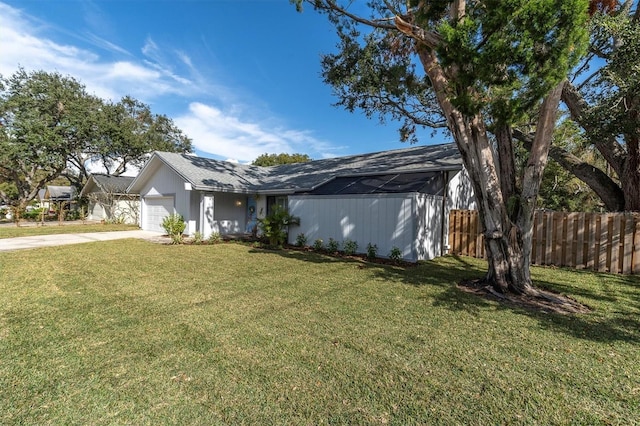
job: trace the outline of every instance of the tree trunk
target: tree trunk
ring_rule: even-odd
[[[498,142],[506,144],[493,150],[481,111],[471,116],[462,114],[451,102],[447,76],[431,49],[423,48],[418,50],[422,64],[434,87],[438,101],[447,119],[448,126],[453,135],[472,183],[484,234],[488,265],[485,281],[500,293],[535,294],[530,274],[533,220],[537,198],[552,139],[558,105],[562,91],[563,83],[556,86],[544,99],[541,106],[530,155],[523,174],[521,192],[517,195],[514,181],[513,150],[509,126],[500,126],[497,132]],[[509,204],[514,206],[508,208],[505,197],[507,190],[510,197]]]
[[[625,211],[640,211],[640,127],[636,127],[625,134],[625,138],[627,150],[627,155],[622,174],[620,177],[622,184],[622,188],[625,195]],[[640,113],[637,103],[629,113],[633,121],[637,123],[640,121]]]
[[[529,255],[532,249],[525,244],[531,244],[531,231],[524,228],[533,224],[533,211],[528,209],[520,209],[516,216],[520,228],[515,225],[510,218],[503,195],[503,186],[496,152],[492,148],[482,114],[478,113],[472,116],[465,116],[452,104],[448,92],[447,77],[432,51],[426,48],[419,50],[419,57],[436,91],[436,95],[446,117],[449,128],[452,132],[473,186],[480,219],[482,224],[488,261],[488,271],[484,279],[486,283],[499,292],[504,293],[512,292],[517,294],[535,293],[530,277],[529,268],[530,264]],[[542,136],[536,145],[540,152],[539,159],[545,161],[533,161],[532,166],[535,171],[544,166],[546,160]],[[534,177],[541,179],[541,175],[532,174],[531,192],[535,192],[539,185],[535,185]],[[502,172],[512,178],[510,167],[505,167]],[[531,218],[523,220],[519,219],[522,214],[531,214]],[[502,156],[509,158],[512,154],[503,151]],[[506,182],[505,188],[511,188],[510,184]]]

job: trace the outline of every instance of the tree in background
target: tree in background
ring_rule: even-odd
[[[627,0],[622,3],[616,0],[591,0],[589,8],[591,16],[589,27],[591,37],[589,51],[563,88],[561,99],[568,111],[568,119],[573,121],[582,131],[582,144],[566,146],[556,144],[551,148],[550,155],[555,161],[590,187],[602,201],[608,211],[640,211],[640,116],[640,9],[633,10],[634,0]],[[534,136],[525,131],[515,131],[514,136],[529,147]],[[592,153],[586,156],[580,155],[586,152]]]
[[[572,120],[564,120],[555,128],[550,154],[550,160],[545,168],[538,198],[538,208],[547,210],[573,212],[577,211],[586,212],[600,212],[604,210],[603,202],[588,185],[554,160],[555,151],[571,152],[572,156],[589,167],[593,165],[603,166],[605,162],[596,150],[586,144],[583,133]],[[524,146],[518,146],[516,156],[520,170],[525,166],[527,151]]]
[[[634,1],[628,0],[623,2],[598,0],[591,2],[593,16],[591,20],[591,43],[588,55],[571,82],[567,82],[563,89],[562,98],[570,113],[570,118],[583,129],[588,145],[594,147],[606,161],[608,170],[593,164],[596,169],[587,177],[596,176],[590,185],[601,197],[610,211],[640,211],[640,8],[632,9]],[[604,66],[598,67],[596,61],[605,61]],[[590,69],[596,67],[595,73]]]
[[[76,80],[70,77],[64,77],[57,73],[48,73],[40,71],[29,73],[21,69],[9,78],[0,78],[0,180],[15,188],[15,199],[10,198],[10,193],[0,189],[0,196],[6,202],[10,202],[21,212],[28,202],[36,197],[38,190],[59,176],[67,166],[67,160],[71,154],[83,146],[90,130],[85,121],[90,114],[91,106],[95,99],[86,93],[83,86]]]
[[[161,151],[186,153],[192,151],[191,140],[176,127],[172,120],[164,115],[153,114],[148,105],[127,96],[115,103],[101,101],[90,118],[93,130],[92,138],[80,149],[72,153],[69,158],[70,167],[64,173],[80,189],[89,177],[88,164],[101,166],[103,172],[110,175],[119,176],[133,168],[140,168],[146,161],[150,153],[156,150]]]
[[[257,157],[251,164],[258,166],[271,166],[287,164],[301,163],[308,162],[312,160],[307,154],[301,154],[297,153],[291,154],[286,153],[276,154],[269,154],[265,153]]]
[[[148,106],[128,96],[117,103],[111,103],[87,94],[83,85],[72,77],[41,71],[27,72],[21,69],[9,78],[0,77],[0,181],[6,185],[0,187],[0,196],[4,202],[11,202],[21,211],[37,194],[40,188],[62,175],[80,190],[88,178],[90,165],[101,165],[107,174],[119,175],[134,167],[140,167],[154,150],[178,152],[190,152],[192,148],[190,139],[176,127],[171,119],[163,115],[153,114]],[[13,195],[2,188],[15,188]]]
[[[341,105],[350,110],[361,109],[368,115],[377,114],[403,120],[401,139],[415,140],[415,126],[445,127],[452,133],[472,182],[485,238],[489,269],[483,281],[499,293],[538,294],[532,284],[530,274],[533,216],[554,130],[557,110],[565,77],[584,53],[588,39],[586,30],[587,0],[543,0],[534,2],[521,0],[489,0],[481,2],[459,0],[431,2],[419,0],[372,0],[365,4],[332,0],[308,0],[308,4],[328,17],[335,26],[340,41],[338,54],[325,55],[322,60],[323,78],[332,85]],[[516,179],[515,149],[512,137],[512,129],[527,115],[536,118],[531,150],[520,178]],[[293,0],[300,8],[305,1]]]

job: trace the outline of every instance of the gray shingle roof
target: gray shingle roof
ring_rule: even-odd
[[[96,184],[100,189],[104,191],[118,194],[122,194],[126,193],[126,190],[131,183],[134,179],[134,177],[122,176],[116,176],[101,174],[92,174],[91,176],[94,180]]]
[[[336,176],[342,176],[371,174],[444,170],[462,170],[462,160],[455,144],[448,144],[420,146],[408,148],[311,161],[306,163],[291,164],[269,167],[243,165],[184,154],[160,152],[154,154],[172,168],[196,189],[203,190],[224,190],[234,192],[292,192],[312,189]]]
[[[71,186],[63,186],[47,185],[45,194],[43,198],[53,201],[69,201],[73,199],[75,195],[75,188]]]

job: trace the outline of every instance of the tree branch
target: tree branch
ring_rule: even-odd
[[[580,93],[571,83],[565,82],[562,92],[562,100],[568,108],[572,119],[588,133],[596,130],[594,124],[585,119],[585,113],[589,106]],[[605,139],[601,138],[595,138],[595,140],[590,140],[616,172],[620,176],[623,170],[626,154],[624,149],[612,136]]]
[[[586,162],[569,152],[559,147],[552,145],[549,151],[549,156],[564,168],[570,172],[587,185],[600,197],[609,211],[623,211],[625,202],[624,195],[621,189],[608,175],[598,168]],[[530,151],[532,147],[533,139],[532,135],[524,133],[517,129],[513,129],[513,137],[522,142],[525,148]]]

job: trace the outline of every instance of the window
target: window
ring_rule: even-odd
[[[269,215],[273,210],[276,206],[278,206],[287,212],[288,208],[288,200],[287,196],[268,196],[267,199],[267,215]]]

